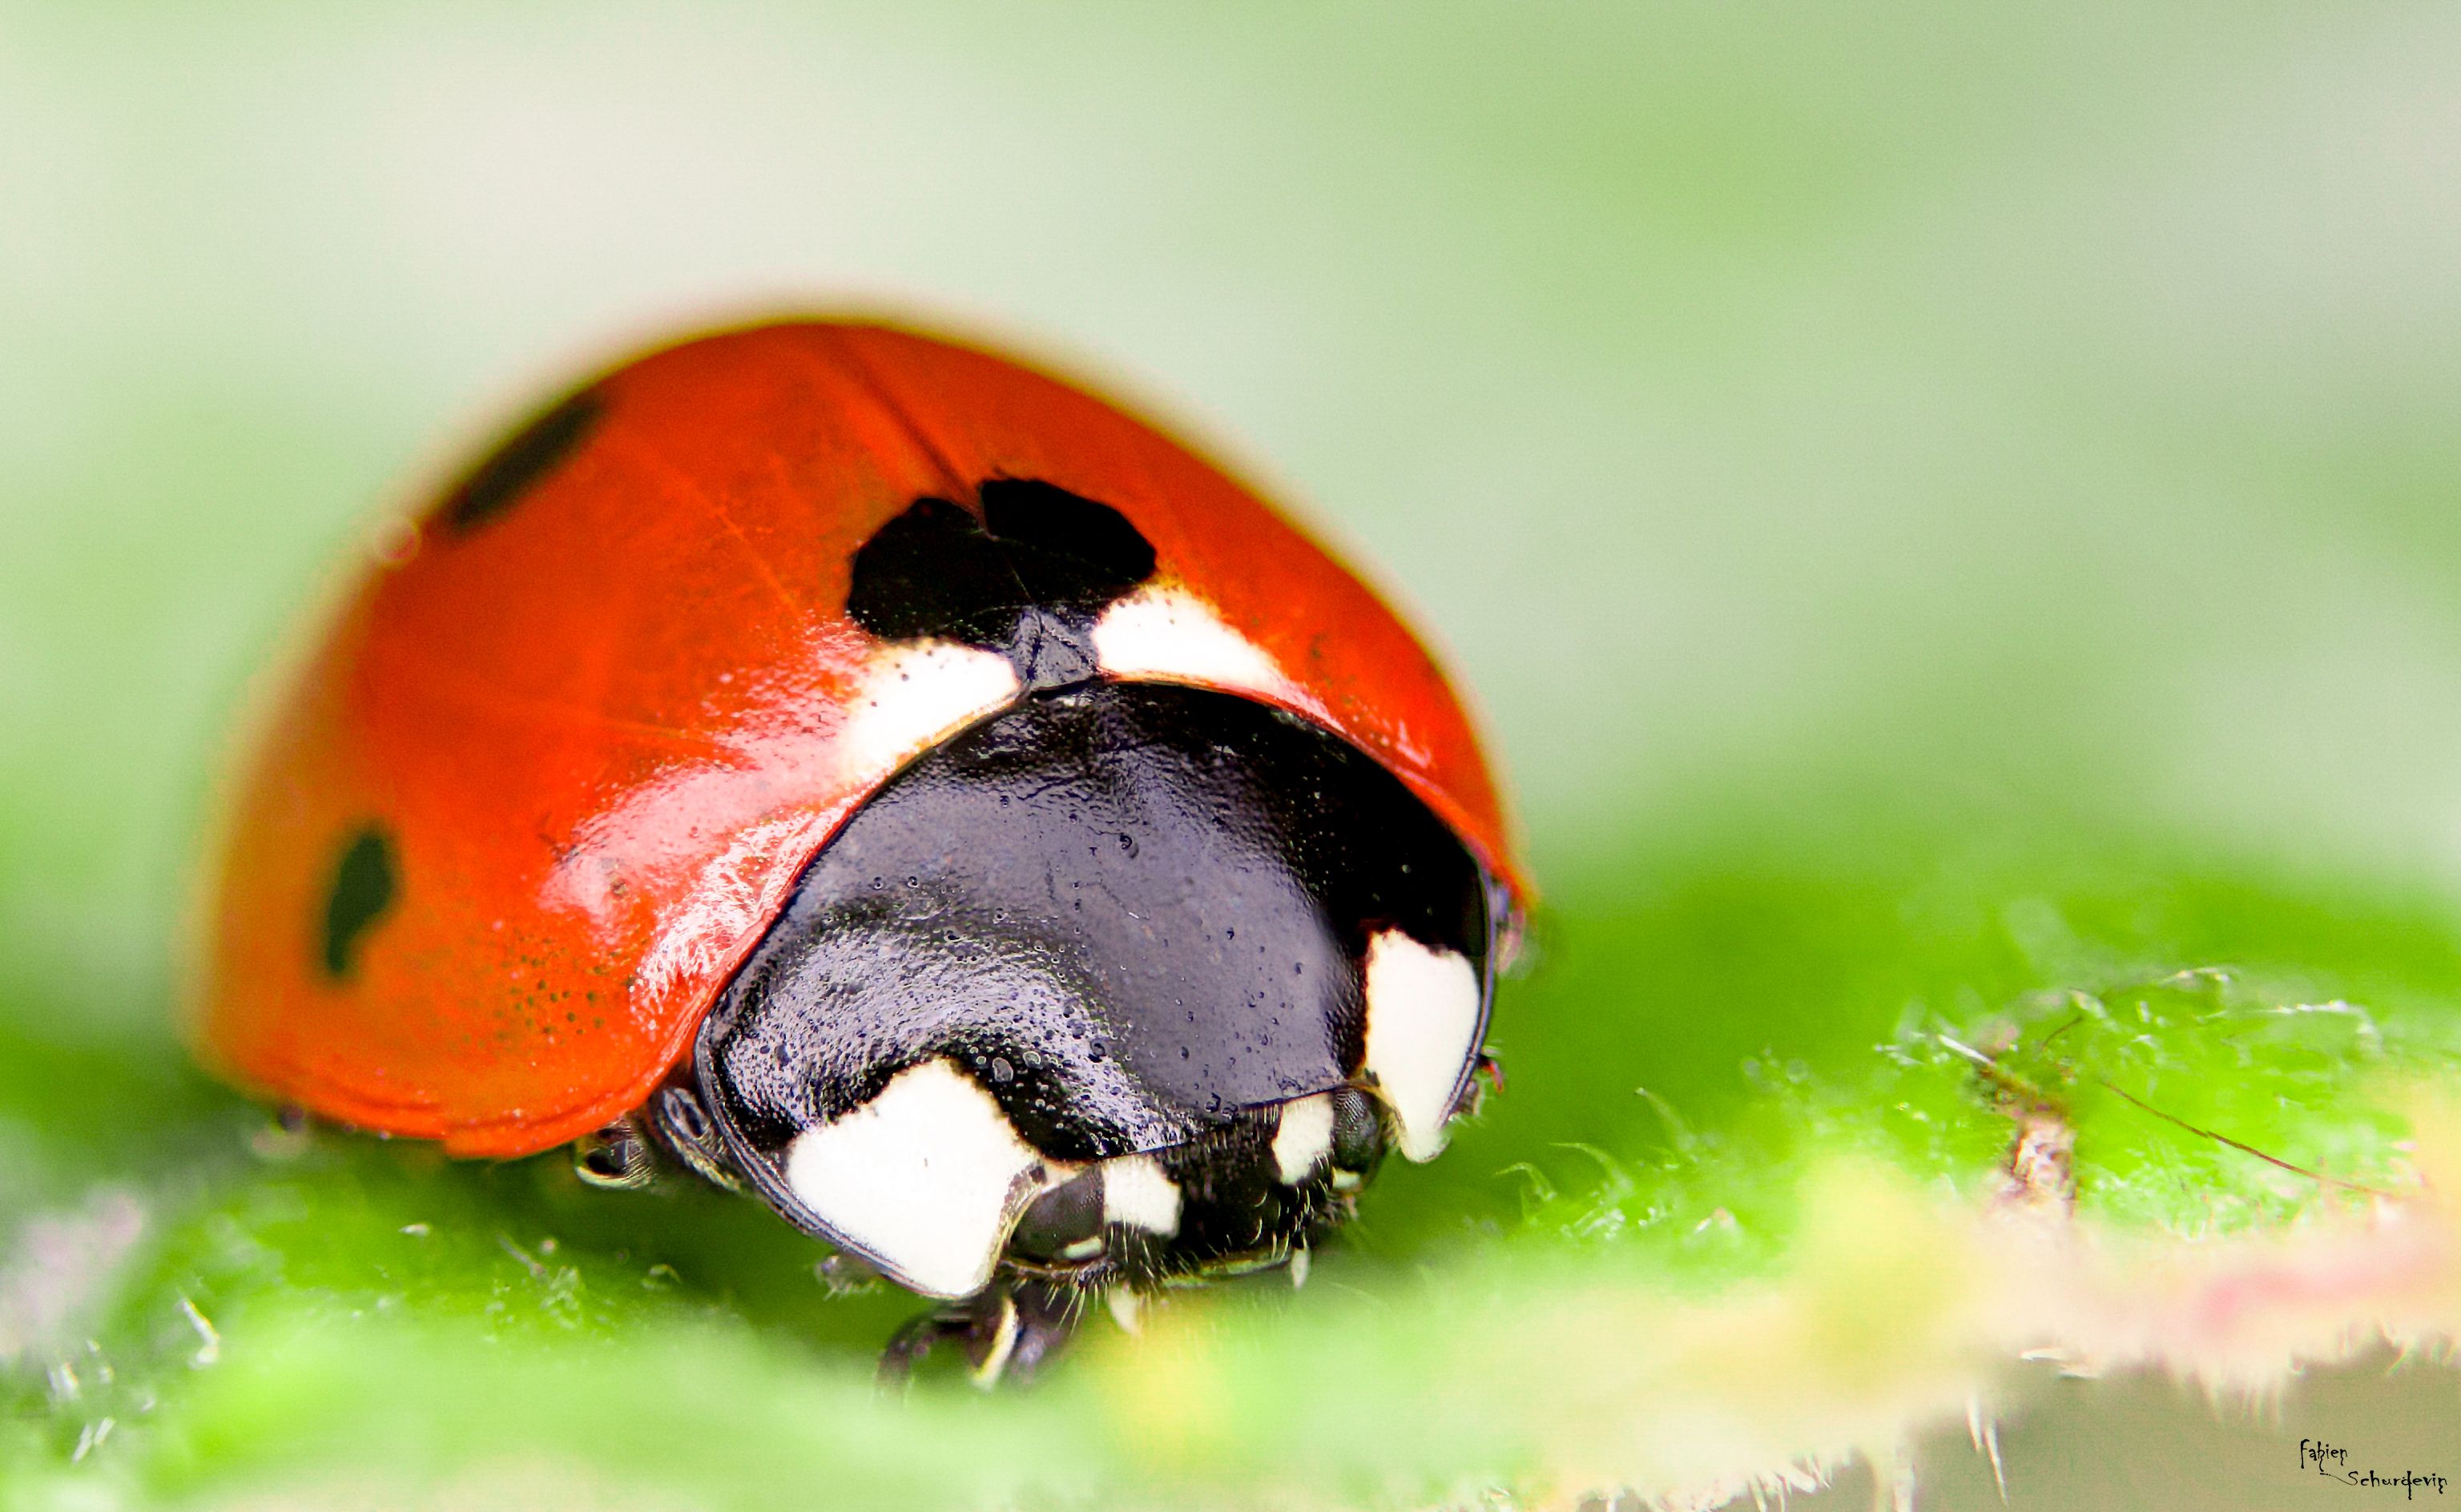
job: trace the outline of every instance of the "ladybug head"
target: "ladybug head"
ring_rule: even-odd
[[[1466,1092],[1486,1015],[1497,908],[1493,884],[1454,834],[1376,762],[1306,721],[1229,693],[1165,684],[1091,682],[1033,693],[912,762],[859,810],[800,877],[790,901],[699,1029],[694,1068],[730,1164],[790,1222],[863,1256],[914,1289],[947,1297],[978,1291],[1001,1267],[1096,1285],[1275,1264],[1343,1215],[1388,1146],[1423,1161]]]

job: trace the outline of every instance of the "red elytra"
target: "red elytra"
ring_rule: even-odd
[[[348,1124],[439,1140],[460,1155],[520,1156],[572,1139],[640,1105],[690,1049],[696,1027],[813,855],[884,780],[947,732],[926,732],[894,750],[841,737],[885,650],[845,612],[852,554],[884,523],[924,495],[968,501],[986,478],[1038,479],[1120,510],[1155,547],[1158,583],[1199,601],[1270,660],[1273,674],[1232,689],[1311,718],[1377,758],[1432,808],[1509,887],[1525,890],[1496,791],[1466,712],[1424,650],[1380,600],[1271,507],[1178,443],[1088,394],[984,352],[884,327],[793,321],[685,341],[608,373],[475,474],[359,583],[270,713],[240,774],[209,876],[202,989],[191,1025],[201,1057],[234,1080]],[[341,970],[328,963],[330,914],[353,841],[374,828],[388,841],[386,896]]]

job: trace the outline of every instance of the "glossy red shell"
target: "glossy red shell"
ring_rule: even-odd
[[[690,1048],[696,1027],[819,846],[915,750],[856,752],[839,735],[880,647],[844,613],[853,552],[920,495],[970,500],[980,479],[1038,478],[1123,511],[1156,547],[1159,579],[1190,590],[1276,664],[1289,685],[1277,697],[1371,753],[1420,795],[1502,878],[1520,884],[1496,791],[1466,713],[1423,648],[1374,594],[1252,494],[1169,438],[1075,389],[985,353],[885,328],[792,322],[717,335],[657,351],[597,380],[598,423],[500,516],[464,531],[429,513],[410,548],[368,573],[275,703],[239,775],[209,879],[202,990],[192,1027],[202,1057],[239,1082],[344,1122],[442,1141],[460,1154],[519,1155],[574,1139],[638,1105]],[[395,894],[340,978],[322,969],[326,911],[339,855],[371,823],[392,837]]]

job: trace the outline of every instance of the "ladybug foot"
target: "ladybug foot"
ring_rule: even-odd
[[[898,1331],[884,1350],[877,1371],[883,1386],[903,1387],[917,1366],[942,1344],[961,1344],[973,1383],[988,1391],[1005,1379],[1028,1384],[1044,1363],[1058,1354],[1075,1332],[1091,1294],[1081,1288],[1033,1279],[997,1282],[975,1296],[916,1318]]]

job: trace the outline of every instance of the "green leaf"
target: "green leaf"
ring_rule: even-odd
[[[1912,825],[1769,846],[1719,831],[1648,847],[1655,860],[1563,877],[1543,920],[1538,966],[1506,998],[1497,1030],[1510,1082],[1436,1164],[1388,1173],[1302,1292],[1274,1278],[1167,1298],[1134,1340],[1099,1321],[1056,1380],[993,1399],[934,1380],[899,1401],[870,1384],[873,1352],[915,1303],[888,1289],[833,1297],[812,1270],[819,1252],[750,1203],[697,1190],[608,1193],[582,1187],[562,1157],[482,1165],[332,1130],[296,1135],[189,1079],[120,1090],[160,1109],[148,1138],[88,1161],[84,1201],[42,1221],[82,1235],[94,1296],[25,1351],[11,1416],[47,1449],[20,1462],[45,1485],[81,1442],[144,1499],[274,1488],[433,1486],[467,1501],[502,1465],[576,1464],[626,1494],[752,1507],[822,1484],[866,1505],[968,1506],[1011,1502],[1417,1504],[1489,1484],[1530,1493],[1697,1484],[1880,1446],[2003,1391],[2017,1355],[2045,1348],[2216,1373],[2294,1358],[2316,1307],[2206,1331],[2114,1316],[2129,1287],[2214,1289],[2253,1274],[2331,1274],[2273,1235],[2365,1245],[2372,1190],[2417,1198],[2412,1096],[2455,1064],[2455,931],[2391,900],[2167,868],[2084,868],[2016,851],[1956,861],[1957,844]],[[2003,1163],[2026,1113],[2053,1117],[2074,1137],[2075,1225],[2011,1199]],[[2331,1329],[2392,1313],[2386,1279],[2352,1275],[2321,1310]],[[94,1139],[57,1109],[15,1125],[63,1164]]]

